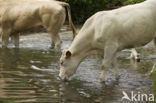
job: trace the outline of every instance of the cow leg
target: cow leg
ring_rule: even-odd
[[[18,34],[13,34],[11,37],[12,40],[15,46],[15,48],[19,48],[19,34],[17,33]]]
[[[55,32],[54,34],[53,30],[51,33],[50,31],[50,35],[52,40],[51,48],[54,48],[55,46],[56,51],[59,51],[60,50],[62,41],[61,40],[59,34],[58,36],[58,32]]]
[[[60,30],[62,25],[63,25],[62,21],[58,19],[58,21],[54,23],[51,24],[50,29],[51,30],[48,30],[52,40],[51,48],[53,48],[55,46],[56,51],[60,51],[61,45],[62,42],[58,33],[59,33],[59,29]]]
[[[53,40],[52,39],[51,48],[52,49],[54,49],[55,48],[55,44]]]
[[[105,47],[104,50],[104,58],[102,62],[102,68],[101,66],[102,71],[99,77],[99,82],[102,82],[104,77],[104,73],[106,72],[104,72],[106,68],[109,68],[112,63],[112,61],[116,58],[116,54],[117,50],[118,49],[116,45],[112,44],[110,45]]]
[[[119,77],[118,70],[117,59],[118,58],[114,57],[112,65],[113,63],[113,66],[112,66],[114,69],[114,73],[115,79],[118,79]]]
[[[130,58],[136,60],[137,62],[141,62],[140,61],[139,55],[134,47],[133,49],[132,47],[131,52]]]
[[[53,22],[50,24],[50,35],[53,42],[52,41],[51,47],[53,48],[55,44],[55,47],[56,51],[60,51],[62,42],[59,35],[59,31],[61,28],[65,20],[65,14],[64,13],[56,16],[57,17],[56,19],[55,17],[55,22]],[[54,17],[53,19],[52,17],[52,21],[53,21]]]
[[[61,15],[57,15],[57,13],[54,17],[49,15],[46,15],[42,17],[42,21],[44,26],[47,30],[51,37],[52,42],[51,47],[52,48],[54,48],[55,45],[56,50],[59,51],[60,50],[62,41],[61,40],[58,34],[60,29],[64,22],[64,19],[61,18],[65,18],[64,14],[63,16]]]
[[[153,72],[156,67],[156,64],[154,64],[152,69],[149,73],[145,74],[150,76]],[[156,38],[154,38],[153,42],[156,48]]]
[[[2,48],[7,48],[8,43],[9,39],[9,34],[5,33],[4,34],[3,33],[1,37],[2,41]]]

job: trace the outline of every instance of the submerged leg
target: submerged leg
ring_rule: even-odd
[[[118,65],[116,55],[113,60],[113,66],[115,79],[118,80],[119,78],[118,69]]]
[[[48,32],[50,36],[52,41],[51,46],[51,48],[54,48],[55,47],[57,51],[60,51],[62,41],[60,39],[59,33],[58,35],[60,28],[61,30],[61,27],[63,24],[65,20],[65,15],[64,8],[62,9],[55,14],[56,15],[51,15],[51,11],[50,13],[44,13],[42,17],[42,21],[43,25]]]
[[[113,59],[115,59],[116,53],[118,48],[116,44],[112,44],[107,46],[104,48],[104,58],[102,62],[102,68],[101,66],[102,71],[99,77],[99,82],[103,82],[104,75],[106,67],[107,68],[109,68],[112,63]]]
[[[15,46],[15,48],[19,48],[19,34],[13,34],[11,37],[12,40]]]
[[[58,34],[61,27],[60,24],[58,27],[57,24],[54,26],[53,27],[51,23],[51,25],[48,29],[48,33],[49,33],[52,41],[51,46],[52,50],[55,46],[55,48],[58,52],[60,50],[62,41],[61,40],[59,34]]]
[[[54,41],[52,41],[51,46],[50,48],[53,49],[55,48],[55,45]]]
[[[51,48],[54,48],[55,46],[56,51],[60,51],[62,41],[61,40],[59,34],[58,36],[58,32],[52,31],[49,32],[49,33],[51,37],[52,41]]]
[[[2,48],[7,48],[8,43],[9,39],[9,34],[8,33],[4,33],[4,35],[3,33],[1,37],[2,39]]]

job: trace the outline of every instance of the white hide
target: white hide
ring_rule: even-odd
[[[60,76],[63,80],[66,74],[66,77],[69,77],[68,72],[75,71],[82,60],[87,56],[91,54],[93,50],[98,50],[104,54],[103,56],[104,58],[102,64],[102,72],[99,79],[101,81],[103,80],[104,70],[106,68],[110,67],[110,66],[116,58],[116,53],[121,50],[129,48],[133,48],[147,44],[155,38],[156,38],[156,0],[148,0],[146,1],[138,4],[126,6],[118,9],[107,11],[101,11],[97,13],[88,19],[85,23],[80,31],[67,51],[64,52],[61,58],[61,62],[63,62],[63,65],[61,65],[60,70]],[[70,57],[66,56],[68,50],[71,54]],[[74,74],[75,72],[71,73]]]

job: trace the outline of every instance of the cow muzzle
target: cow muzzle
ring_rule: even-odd
[[[68,81],[68,76],[59,74],[59,78],[63,81]]]

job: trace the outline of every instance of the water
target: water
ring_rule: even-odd
[[[141,63],[135,63],[129,60],[130,50],[125,50],[119,53],[118,54],[118,71],[120,76],[119,80],[114,80],[113,69],[108,70],[105,76],[105,83],[99,83],[98,78],[100,71],[101,59],[87,59],[81,63],[76,74],[71,78],[70,82],[61,82],[58,77],[59,69],[59,60],[60,54],[52,50],[49,49],[50,43],[50,39],[47,33],[36,33],[36,34],[21,36],[20,47],[19,49],[14,49],[12,45],[13,44],[9,44],[9,49],[5,51],[0,48],[0,103],[128,103],[127,101],[121,102],[122,95],[122,91],[126,91],[128,94],[132,91],[136,92],[147,93],[147,94],[156,93],[155,89],[156,87],[154,84],[154,78],[146,76],[144,74],[152,68],[156,55],[156,51],[152,44],[150,44],[142,48],[138,48],[138,51],[141,55]],[[62,49],[68,48],[71,42],[72,38],[71,31],[67,30],[63,28],[60,33],[60,35],[63,40]],[[147,103],[145,102],[135,102],[138,103]]]

